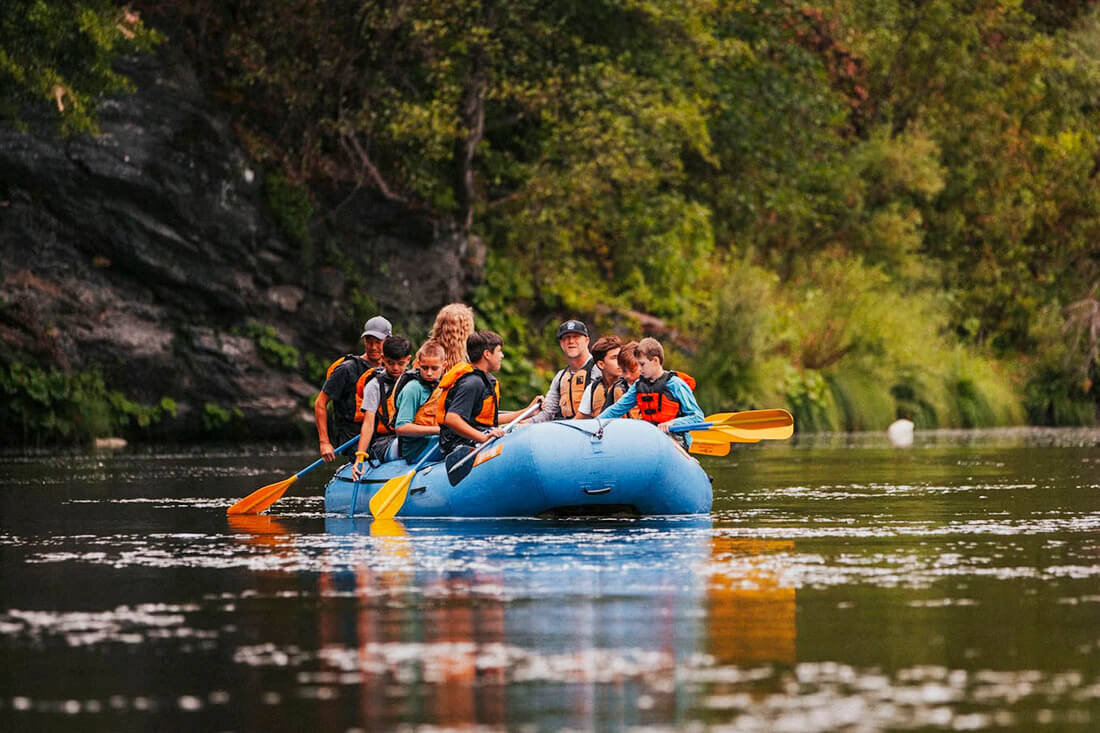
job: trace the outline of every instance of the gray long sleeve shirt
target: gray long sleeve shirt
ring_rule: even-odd
[[[531,422],[536,423],[546,422],[561,419],[561,385],[563,381],[563,374],[570,380],[583,366],[579,369],[574,369],[567,367],[560,370],[556,373],[545,396],[541,410],[531,418]],[[598,366],[593,365],[590,376],[589,381],[595,381],[602,378],[602,373]]]

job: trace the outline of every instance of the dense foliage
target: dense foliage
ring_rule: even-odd
[[[26,115],[48,106],[54,110],[59,127],[65,133],[95,131],[95,104],[103,94],[132,88],[129,80],[112,70],[112,62],[119,54],[150,49],[160,36],[143,25],[139,15],[129,8],[123,8],[107,0],[6,0],[0,19],[0,119],[22,120]]]
[[[172,0],[145,4],[144,11],[190,52],[216,90],[238,111],[238,128],[249,149],[284,181],[325,193],[362,185],[436,219],[442,229],[483,238],[491,248],[484,284],[473,296],[483,320],[509,338],[511,387],[528,394],[556,359],[552,325],[562,315],[578,315],[627,336],[644,321],[675,347],[672,359],[696,373],[703,408],[791,405],[802,428],[877,429],[902,414],[925,426],[1092,422],[1096,420],[1100,299],[1100,12],[1092,0],[1054,4],[1016,0],[651,0],[564,2],[293,0]],[[4,39],[21,22],[5,18]]]

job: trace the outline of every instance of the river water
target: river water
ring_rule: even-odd
[[[314,459],[306,453],[268,450],[0,458],[0,730],[230,730],[523,729],[710,729],[772,731],[939,729],[1100,730],[1100,431],[919,432],[914,447],[895,450],[881,436],[827,437],[781,445],[739,446],[726,458],[703,458],[716,490],[711,517],[626,520],[446,520],[380,524],[323,514],[324,468],[302,480],[266,516],[226,519],[225,507],[260,486],[288,476]]]

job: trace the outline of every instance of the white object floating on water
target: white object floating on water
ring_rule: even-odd
[[[890,425],[887,430],[888,437],[893,445],[897,447],[908,447],[913,444],[914,436],[914,423],[907,419],[899,419]]]
[[[104,449],[108,450],[121,449],[127,447],[127,441],[120,437],[100,437],[102,438],[95,438],[94,445],[96,449]]]

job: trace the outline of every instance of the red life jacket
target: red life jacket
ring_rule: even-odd
[[[636,402],[642,419],[655,424],[659,424],[680,416],[682,408],[681,404],[673,397],[667,386],[669,379],[673,376],[677,376],[681,379],[694,391],[695,381],[691,376],[681,372],[666,371],[657,379],[652,381],[640,376],[636,384]]]

